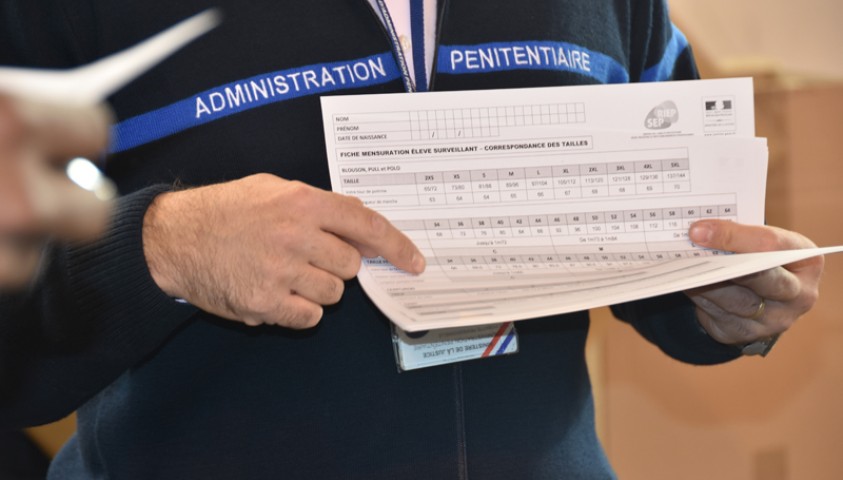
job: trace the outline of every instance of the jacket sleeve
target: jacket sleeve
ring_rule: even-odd
[[[740,357],[740,351],[736,347],[719,343],[707,334],[698,321],[693,303],[682,292],[669,295],[652,298],[611,307],[615,316],[629,323],[643,336],[671,357],[684,362],[695,364],[713,364],[725,362]],[[630,3],[633,12],[631,29],[630,76],[632,80],[645,82],[695,79],[699,77],[691,48],[682,32],[671,23],[667,7],[663,0]]]
[[[629,323],[646,339],[657,346],[665,353],[673,358],[686,363],[705,365],[722,363],[741,357],[740,350],[736,347],[720,343],[710,337],[698,322],[693,304],[682,292],[611,306],[614,316]]]
[[[37,283],[22,294],[0,294],[0,429],[47,423],[65,416],[112,382],[125,371],[142,361],[165,342],[174,331],[194,314],[197,309],[171,300],[157,286],[151,277],[143,254],[142,225],[146,210],[155,196],[171,187],[162,185],[148,187],[119,199],[110,229],[99,242],[88,245],[54,245],[45,257],[45,265]],[[40,0],[36,2],[11,0],[0,3],[0,30],[4,33],[0,46],[0,64],[56,68],[67,68],[90,60],[95,55],[96,29],[87,24],[93,17],[86,2],[79,1]]]
[[[32,288],[21,294],[0,296],[0,428],[14,428],[51,422],[70,413],[133,366],[141,362],[197,311],[194,307],[176,302],[161,291],[151,277],[143,254],[142,224],[145,211],[156,195],[169,188],[157,185],[120,198],[109,232],[98,243],[81,246],[55,246],[49,254],[43,274]]]
[[[683,33],[671,22],[665,0],[651,0],[647,1],[631,1],[632,16],[630,30],[630,78],[632,82],[646,82],[699,79],[699,74],[691,46]]]

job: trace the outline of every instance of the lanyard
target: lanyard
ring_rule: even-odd
[[[397,58],[405,87],[408,92],[423,91],[428,91],[427,69],[425,59],[425,47],[424,0],[410,0],[411,28],[413,59],[415,79],[410,73],[406,59],[395,27],[384,0],[376,0],[375,2],[383,18],[383,22],[393,46],[393,50]]]
[[[426,47],[425,38],[424,0],[410,0],[411,16],[411,32],[414,69],[417,91],[428,91],[427,67],[425,56]]]

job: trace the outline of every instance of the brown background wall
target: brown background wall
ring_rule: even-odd
[[[827,257],[819,304],[789,331],[766,359],[748,358],[719,367],[693,367],[673,361],[645,342],[625,324],[609,319],[605,310],[598,310],[589,352],[598,399],[598,426],[609,456],[622,480],[690,479],[755,480],[815,479],[843,479],[843,294],[843,255]],[[843,82],[789,71],[786,63],[769,56],[763,48],[739,58],[717,50],[728,14],[753,11],[753,20],[738,24],[745,34],[758,34],[788,20],[776,33],[795,43],[818,36],[810,27],[828,23],[828,16],[835,19],[836,36],[843,16],[843,4],[828,4],[813,12],[800,3],[801,16],[786,18],[778,4],[751,0],[718,8],[706,2],[672,1],[672,14],[695,46],[705,77],[755,75],[758,135],[768,137],[771,152],[767,202],[767,223],[802,232],[821,245],[843,244]],[[805,64],[826,62],[843,71],[843,41],[825,46],[831,51],[804,51],[819,58],[799,60]],[[821,22],[800,21],[803,16],[816,16]],[[703,7],[709,12],[701,17],[694,13]]]

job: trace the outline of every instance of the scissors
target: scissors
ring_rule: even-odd
[[[70,106],[94,106],[192,41],[220,24],[221,14],[217,9],[209,9],[193,16],[127,49],[86,65],[68,70],[53,70],[7,67],[0,67],[0,92],[37,101],[43,103]],[[67,164],[67,176],[81,188],[91,191],[101,200],[111,200],[116,194],[116,187],[92,164],[83,159],[76,159]]]
[[[132,47],[89,64],[69,70],[53,70],[7,67],[0,67],[0,93],[49,107],[94,107],[118,90],[190,42],[214,28],[220,23],[221,15],[217,9],[209,9],[185,20]],[[81,214],[62,219],[66,222],[77,222],[89,218],[105,219],[117,194],[116,186],[89,159],[77,158],[63,164],[64,172],[37,160],[21,162],[22,184],[34,205],[61,205],[61,208],[41,208],[46,212],[71,211]],[[39,277],[36,272],[43,268],[42,255],[49,243],[49,235],[45,232],[11,233],[0,235],[0,262],[4,273],[17,279],[11,283]],[[70,182],[51,180],[65,174]]]

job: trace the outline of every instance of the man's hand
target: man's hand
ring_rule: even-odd
[[[344,280],[353,278],[359,270],[361,257],[382,256],[401,269],[413,273],[424,271],[424,258],[411,241],[379,214],[365,207],[358,199],[325,191],[294,181],[289,181],[267,174],[259,174],[231,182],[161,195],[151,205],[144,219],[144,251],[154,280],[168,295],[183,299],[208,312],[251,325],[272,324],[296,328],[306,328],[316,325],[322,316],[322,306],[338,302],[344,290]]]
[[[798,317],[810,310],[818,298],[818,286],[824,263],[823,257],[815,257],[795,263],[775,268],[722,283],[690,290],[686,293],[696,305],[698,317],[702,325],[712,338],[722,343],[739,345],[746,344],[781,333],[789,328]],[[697,222],[690,227],[690,239],[699,246],[740,253],[807,248],[816,247],[811,241],[800,234],[774,227],[743,225],[726,221],[706,220]],[[759,311],[762,300],[765,304],[763,311]]]
[[[111,115],[104,107],[83,108],[41,104],[0,94],[0,288],[20,287],[28,281],[34,272],[45,240],[49,237],[65,240],[89,240],[103,231],[107,223],[110,205],[72,183],[63,169],[67,161],[77,156],[97,155],[106,148]]]

